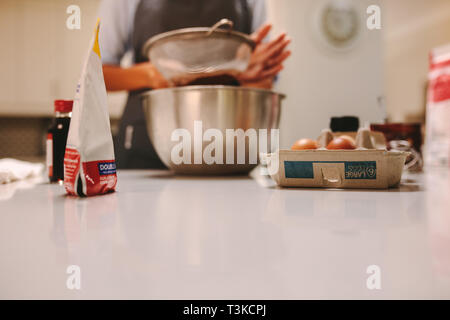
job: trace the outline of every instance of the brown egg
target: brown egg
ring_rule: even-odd
[[[339,137],[335,138],[328,144],[327,149],[332,150],[352,150],[356,149],[356,145],[355,140],[351,137],[343,135]]]
[[[293,150],[313,150],[318,148],[318,144],[317,141],[310,139],[301,139],[297,141],[296,141],[292,147],[290,148]]]

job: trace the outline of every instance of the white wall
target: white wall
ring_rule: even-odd
[[[77,82],[79,78],[83,59],[87,50],[95,24],[99,0],[0,0],[0,37],[2,41],[2,50],[0,50],[0,69],[3,73],[0,77],[0,115],[25,116],[48,116],[53,114],[53,99],[73,99]],[[81,30],[70,30],[66,28],[66,20],[68,16],[66,9],[69,5],[75,3],[81,7]],[[110,107],[113,118],[121,115],[121,103],[115,103],[116,96],[112,96]]]
[[[386,97],[387,111],[390,120],[401,121],[420,118],[423,111],[424,89],[428,68],[428,52],[433,47],[450,42],[450,0],[356,0],[364,11],[368,4],[382,2],[383,32],[365,32],[362,43],[346,54],[331,53],[318,47],[311,32],[310,19],[315,5],[324,0],[268,0],[270,19],[275,22],[276,31],[287,30],[293,38],[292,48],[294,52],[277,86],[278,90],[288,94],[281,124],[288,129],[282,131],[283,142],[290,144],[293,139],[304,136],[315,136],[320,128],[327,126],[330,115],[360,112],[368,117],[382,117],[374,97],[384,93]],[[0,36],[2,43],[0,54],[0,115],[52,115],[52,100],[58,98],[72,98],[79,75],[82,61],[95,23],[99,0],[0,0]],[[65,27],[67,5],[77,3],[82,9],[82,30],[69,31]],[[109,95],[111,115],[119,118],[123,104],[123,94]],[[384,53],[384,61],[379,60]]]
[[[351,50],[343,52],[332,51],[320,45],[312,22],[315,10],[324,1],[320,0],[268,0],[270,19],[275,26],[275,34],[284,30],[294,39],[291,46],[293,54],[287,63],[277,86],[277,90],[287,94],[288,98],[283,108],[280,134],[282,147],[288,147],[296,140],[303,137],[316,138],[320,133],[321,129],[328,127],[330,118],[334,116],[355,115],[361,117],[361,122],[382,120],[385,116],[383,109],[379,107],[377,98],[383,95],[382,74],[382,31],[369,31],[366,27],[366,10],[369,5],[379,3],[374,0],[352,0],[358,8],[361,24],[361,37]]]
[[[450,43],[450,0],[384,0],[383,5],[385,38],[384,36],[385,58],[384,68],[385,72],[385,82],[387,101],[387,105],[390,121],[414,121],[423,120],[424,112],[424,101],[425,97],[424,90],[427,81],[428,65],[428,56],[430,49],[440,45]]]

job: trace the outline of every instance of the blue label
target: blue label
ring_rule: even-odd
[[[286,161],[284,162],[285,170],[285,174],[286,178],[303,179],[314,179],[313,162],[299,161]]]
[[[363,161],[357,162],[335,161],[317,161],[313,162],[309,161],[284,161],[285,171],[285,177],[289,179],[314,179],[314,164],[317,163],[344,164],[345,170],[345,180],[376,180],[377,174],[377,170],[376,161]]]
[[[98,168],[100,176],[101,175],[108,175],[115,174],[116,172],[116,166],[115,162],[108,162],[104,163],[98,163]]]

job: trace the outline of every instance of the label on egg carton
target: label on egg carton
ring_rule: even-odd
[[[403,168],[408,152],[394,152],[383,150],[305,150],[299,151],[285,150],[281,150],[276,153],[264,155],[264,158],[271,176],[278,185],[284,187],[304,187],[327,188],[368,188],[383,189],[396,186],[400,183]]]

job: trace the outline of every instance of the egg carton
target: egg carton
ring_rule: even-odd
[[[260,160],[267,165],[267,170],[274,181],[281,187],[335,188],[376,189],[385,189],[398,186],[401,180],[404,165],[409,152],[387,151],[384,136],[365,129],[355,133],[332,133],[326,129],[317,140],[321,148],[314,150],[280,150],[275,153],[262,155]],[[324,148],[333,138],[344,134],[355,137],[357,149],[353,150],[328,150]]]

